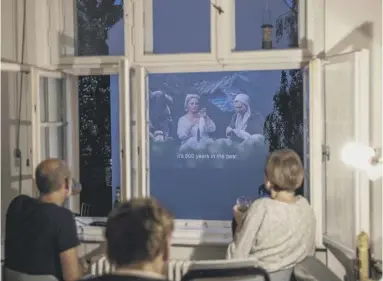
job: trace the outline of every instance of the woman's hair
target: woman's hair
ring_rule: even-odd
[[[275,191],[289,191],[293,192],[301,186],[304,178],[304,170],[301,159],[298,154],[294,151],[290,149],[282,149],[273,152],[270,154],[266,162],[265,173],[267,180],[271,183],[272,187]]]
[[[187,111],[190,100],[194,98],[194,99],[198,99],[196,100],[200,101],[200,96],[196,94],[187,94],[185,98],[184,104],[184,108],[186,112]]]
[[[119,207],[113,210],[108,218],[105,235],[107,243],[107,255],[110,261],[118,266],[124,266],[144,262],[148,262],[152,261],[167,250],[168,241],[171,236],[174,226],[173,216],[170,212],[163,208],[157,200],[145,198],[133,199],[123,204]]]

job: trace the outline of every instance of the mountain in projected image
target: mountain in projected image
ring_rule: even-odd
[[[166,74],[154,74],[150,75],[150,91],[160,90],[177,99],[177,95],[183,98],[186,94],[193,93],[197,94],[224,112],[232,112],[234,109],[233,103],[235,96],[239,93],[243,93],[247,94],[251,97],[252,111],[258,113],[264,117],[272,111],[273,105],[273,96],[278,89],[280,84],[280,71],[246,71],[241,72],[214,72],[206,73],[202,72],[196,73]]]

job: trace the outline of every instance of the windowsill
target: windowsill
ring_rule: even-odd
[[[225,221],[213,221],[191,220],[176,220],[175,225],[175,229],[173,234],[172,245],[187,245],[191,246],[202,245],[227,246],[232,241],[231,226],[231,222]],[[83,242],[88,243],[100,243],[104,241],[104,227],[93,226],[89,226],[90,223],[96,221],[106,221],[106,218],[86,217],[76,217],[77,226],[79,239]]]

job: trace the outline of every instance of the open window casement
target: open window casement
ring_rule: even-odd
[[[65,160],[71,169],[73,178],[79,180],[79,138],[78,113],[77,77],[60,71],[56,71],[44,70],[32,67],[31,72],[32,113],[33,134],[32,143],[32,150],[33,154],[32,161],[33,172],[39,163],[44,160],[50,158],[57,158]],[[76,205],[75,201],[79,201],[78,195],[75,191],[73,196],[67,200],[66,206],[76,212]],[[34,184],[34,195],[38,197],[38,192]]]
[[[130,98],[131,106],[130,114],[131,122],[131,145],[132,153],[131,158],[132,168],[131,166],[132,174],[132,197],[136,198],[149,196],[149,158],[149,118],[148,111],[149,113],[147,90],[147,71],[142,67],[134,66],[129,69],[130,86],[131,100]]]
[[[346,166],[341,160],[341,150],[348,142],[357,142],[365,145],[369,145],[369,95],[368,72],[368,52],[363,50],[345,54],[313,60],[310,64],[310,100],[309,104],[310,110],[310,165],[311,203],[316,213],[318,222],[317,239],[317,246],[321,246],[322,234],[324,243],[328,243],[350,253],[354,252],[356,237],[361,231],[370,232],[369,180],[365,173]]]
[[[130,65],[128,60],[120,60],[120,69],[119,73],[120,77],[119,82],[120,96],[119,94],[120,116],[120,166],[121,172],[120,174],[121,178],[120,182],[121,186],[121,200],[129,200],[132,196],[132,183],[134,183],[133,173],[134,165],[132,160],[133,156],[132,141],[133,137],[132,136],[133,131],[132,128],[132,116],[131,112],[134,107],[131,103],[131,88]]]

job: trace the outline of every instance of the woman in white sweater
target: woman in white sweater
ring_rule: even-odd
[[[272,198],[262,198],[254,201],[246,213],[241,213],[234,205],[234,216],[237,226],[233,242],[228,246],[227,259],[253,259],[256,265],[265,269],[269,272],[281,271],[291,269],[309,255],[314,255],[315,249],[315,232],[316,222],[313,210],[306,199],[301,196],[295,196],[295,192],[302,184],[304,176],[304,171],[302,163],[299,157],[293,150],[283,149],[272,153],[268,158],[265,169],[265,186],[269,191]]]

